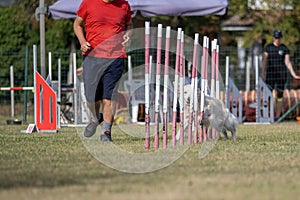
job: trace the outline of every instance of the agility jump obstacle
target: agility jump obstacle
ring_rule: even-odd
[[[31,130],[35,129],[39,131],[54,132],[57,130],[56,101],[56,94],[44,79],[40,75],[36,70],[36,46],[33,46],[34,70],[34,87],[14,87],[13,70],[13,66],[10,67],[11,77],[11,87],[1,87],[0,90],[4,91],[11,90],[11,114],[13,118],[14,114],[14,91],[19,91],[30,90],[34,91],[34,123],[35,127],[30,123]]]
[[[57,100],[55,91],[51,88],[48,84],[38,72],[35,72],[35,80],[36,78],[35,89],[36,109],[35,108],[36,117],[35,122],[38,131],[45,132],[56,132],[57,130]]]
[[[34,83],[34,93],[35,91],[34,98],[34,123],[38,132],[57,132],[57,97],[55,92],[51,87],[45,80],[37,71],[37,48],[35,44],[33,47],[33,51]]]
[[[38,78],[35,82],[38,84],[42,84],[43,89],[46,88],[47,92],[42,93],[39,98],[43,98],[41,101],[43,104],[49,97],[53,104],[51,107],[49,113],[47,113],[45,109],[50,109],[41,104],[39,104],[39,101],[36,101],[35,110],[35,123],[39,131],[48,132],[55,132],[58,128],[62,127],[73,126],[81,126],[87,124],[81,124],[89,121],[89,113],[86,102],[84,91],[83,83],[78,84],[77,80],[76,69],[77,64],[76,59],[76,53],[72,53],[72,68],[71,72],[72,76],[71,78],[73,83],[62,87],[61,80],[61,58],[58,59],[58,80],[52,80],[52,63],[51,52],[49,52],[49,73],[48,78],[45,83],[43,83],[44,79],[41,77],[41,83],[37,82]],[[71,104],[73,110],[74,116],[74,125],[70,124],[61,123],[61,119],[64,118],[64,114],[62,110],[61,111],[61,106]],[[61,96],[61,92],[69,93],[72,98],[72,102],[62,102]],[[50,123],[47,121],[43,121],[42,129],[39,121],[38,113],[41,113],[43,115],[40,119],[51,119]],[[51,96],[48,96],[48,89],[49,91],[53,90],[53,94],[51,91]],[[35,60],[34,62],[35,73],[37,66]],[[36,58],[36,53],[34,53],[34,61]],[[34,52],[36,52],[36,46],[34,46]],[[36,94],[35,100],[38,98]],[[39,92],[36,88],[35,91]],[[50,114],[48,117],[47,114]]]
[[[33,59],[34,83],[34,87],[28,87],[24,89],[32,89],[34,92],[34,124],[30,124],[27,130],[35,130],[39,132],[56,132],[61,126],[60,120],[61,118],[61,108],[60,110],[61,102],[61,91],[63,90],[61,87],[61,61],[62,60],[58,59],[58,81],[52,81],[52,63],[51,52],[49,52],[49,74],[46,80],[37,72],[37,49],[36,45],[33,45]],[[74,52],[73,56],[74,82],[73,88],[69,91],[64,92],[71,92],[74,96],[73,100],[74,110],[77,110],[77,96],[73,94],[77,94],[76,81],[76,55]],[[78,113],[74,112],[75,116],[75,126],[77,121],[77,114]],[[11,90],[16,90],[21,88],[17,87],[15,88],[11,88]],[[2,89],[7,89],[6,87]]]
[[[0,91],[10,91],[11,101],[11,117],[15,117],[15,112],[14,108],[15,106],[14,99],[15,101],[14,95],[14,91],[23,91],[32,90],[33,92],[34,88],[35,87],[15,87],[14,84],[14,67],[12,66],[10,66],[10,87],[0,87]],[[24,106],[26,106],[25,104]]]

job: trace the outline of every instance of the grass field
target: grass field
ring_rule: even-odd
[[[88,152],[74,128],[62,128],[56,134],[42,133],[23,134],[19,131],[27,128],[23,125],[0,125],[0,164],[1,168],[0,179],[0,199],[89,199],[120,199],[124,200],[145,199],[198,199],[246,199],[297,199],[300,195],[300,127],[295,120],[291,122],[268,125],[239,125],[237,141],[227,141],[219,140],[216,145],[208,155],[201,159],[198,155],[200,145],[191,145],[181,157],[169,166],[157,171],[146,173],[137,174],[120,172],[103,165]],[[116,145],[135,151],[143,152],[144,140],[134,140],[115,131],[114,140]]]

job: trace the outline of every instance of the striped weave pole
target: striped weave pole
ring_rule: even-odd
[[[180,95],[179,99],[180,109],[180,144],[184,145],[184,33],[182,30],[181,34],[181,38],[180,55],[180,66],[179,70],[180,82],[179,89],[180,87]]]
[[[201,64],[201,81],[200,100],[200,128],[199,137],[199,141],[201,144],[203,137],[203,123],[204,105],[204,95],[205,97],[204,91],[205,83],[204,79],[205,69],[205,56],[206,40],[206,36],[204,36],[203,39],[202,53]]]
[[[176,144],[176,140],[177,124],[176,120],[177,116],[177,110],[178,94],[178,90],[179,74],[180,56],[181,35],[182,29],[180,28],[178,28],[177,33],[177,38],[176,51],[175,70],[174,90],[173,95],[173,107],[172,126],[172,146],[174,147]]]
[[[210,95],[211,97],[215,97],[215,76],[216,60],[216,41],[214,40],[210,43],[212,44],[211,48],[212,46],[211,53],[211,88]]]
[[[204,92],[205,90],[205,95],[208,95],[208,72],[209,60],[208,56],[209,58],[209,39],[210,38],[206,37],[206,41],[205,56],[205,72],[204,74],[205,78],[204,79],[205,83]]]
[[[188,130],[188,144],[191,144],[192,142],[192,130],[194,126],[195,121],[194,120],[194,106],[195,102],[194,99],[195,81],[196,67],[197,51],[197,47],[199,34],[195,34],[194,44],[193,55],[193,63],[191,77],[191,84],[190,109],[189,119]]]
[[[156,72],[156,81],[155,86],[156,84],[155,93],[156,91],[155,96],[155,121],[154,140],[154,148],[157,149],[158,149],[159,145],[159,119],[160,101],[160,85],[161,61],[161,55],[162,37],[162,24],[158,24],[157,41],[157,53]]]
[[[210,95],[211,97],[215,97],[215,77],[216,61],[216,40],[213,40],[211,43],[212,50],[211,55],[211,91]],[[211,134],[210,137],[210,139],[216,139],[217,135],[216,129],[213,128],[209,133]]]
[[[216,48],[216,98],[219,99],[220,99],[220,87],[219,72],[219,45],[217,45]]]
[[[203,125],[204,106],[205,99],[204,99],[206,94],[207,96],[208,92],[208,83],[207,79],[208,69],[208,54],[209,42],[209,38],[206,36],[204,36],[203,41],[203,45],[201,69],[201,93],[200,112],[200,121],[201,127],[200,131],[199,140],[200,142],[205,141],[206,141],[206,129]]]
[[[150,119],[149,115],[150,105],[150,98],[149,77],[149,60],[150,36],[150,22],[147,22],[146,20],[145,25],[145,135],[145,149],[150,149]]]
[[[204,83],[205,81],[204,88],[204,94],[207,95],[208,95],[208,68],[209,62],[208,64],[209,50],[209,39],[210,38],[206,37],[206,41],[205,56],[205,63],[204,67],[205,71],[204,76]],[[206,127],[203,127],[203,140],[206,141],[207,141],[207,132]]]
[[[202,142],[203,130],[203,121],[204,103],[204,66],[205,60],[204,51],[206,43],[206,39],[204,38],[207,36],[204,36],[203,39],[202,49],[201,64],[201,80],[200,97],[200,112],[199,116],[200,126],[199,138],[199,142]]]
[[[194,93],[193,91],[194,96],[192,97],[194,100],[194,142],[195,144],[198,143],[198,51],[199,37],[199,33],[195,34],[194,52],[193,59],[193,68],[195,76],[194,87]]]
[[[216,80],[215,97],[218,99],[220,99],[220,88],[219,73],[219,46],[220,45],[216,45],[216,52],[215,67],[215,71],[216,75],[215,76]],[[215,43],[217,44],[217,42]]]
[[[163,98],[164,96],[163,103],[163,126],[163,148],[167,148],[168,127],[168,91],[169,73],[169,58],[170,42],[171,28],[172,27],[168,26],[166,28],[166,39],[165,50],[165,54],[164,79],[164,87]]]

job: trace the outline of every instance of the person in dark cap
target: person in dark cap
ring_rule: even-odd
[[[300,79],[300,76],[296,74],[290,61],[290,53],[289,48],[284,44],[280,42],[283,36],[282,32],[279,30],[275,30],[273,33],[273,43],[269,44],[265,47],[264,52],[263,61],[261,71],[261,77],[266,83],[271,90],[275,90],[277,93],[277,98],[275,114],[275,119],[279,118],[282,111],[283,102],[283,92],[285,88],[285,85],[287,81],[288,71],[292,76],[292,77],[296,79]]]

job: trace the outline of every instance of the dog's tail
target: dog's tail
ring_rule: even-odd
[[[225,122],[225,127],[231,131],[235,131],[239,123],[238,120],[235,115],[230,112],[229,109],[226,108],[225,111],[225,117],[227,120]]]

